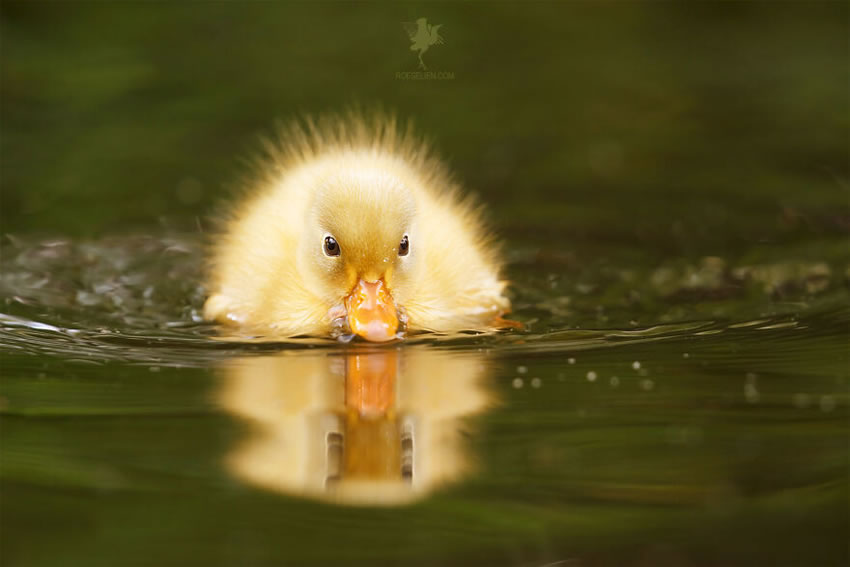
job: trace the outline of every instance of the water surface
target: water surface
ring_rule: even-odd
[[[99,241],[6,241],[4,282],[2,415],[5,555],[15,565],[140,563],[307,563],[542,564],[571,559],[590,564],[817,564],[845,558],[847,478],[847,290],[836,270],[802,264],[760,269],[785,275],[769,285],[785,290],[783,302],[769,299],[774,292],[762,278],[731,275],[753,267],[719,267],[717,257],[683,268],[663,265],[647,277],[618,275],[636,297],[661,299],[681,319],[659,313],[653,326],[618,319],[620,310],[599,310],[610,290],[563,283],[541,268],[531,273],[526,251],[514,250],[516,318],[529,324],[527,330],[496,335],[420,336],[386,349],[305,338],[283,343],[220,339],[196,316],[204,295],[197,274],[197,236],[115,238]],[[354,422],[344,403],[353,358],[389,357],[364,375],[391,392],[368,394],[398,406]],[[684,286],[671,292],[659,282],[659,269]],[[599,274],[582,274],[581,281],[603,281]],[[608,267],[613,275],[637,268]],[[737,291],[717,294],[732,281]],[[569,317],[586,325],[564,325]]]

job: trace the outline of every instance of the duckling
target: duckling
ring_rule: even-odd
[[[353,113],[296,123],[281,131],[281,142],[265,144],[268,156],[260,163],[262,172],[247,198],[233,210],[212,249],[208,283],[211,293],[204,306],[205,318],[255,333],[280,337],[301,335],[324,336],[359,336],[369,341],[382,342],[402,337],[405,331],[447,332],[492,329],[511,305],[504,294],[506,283],[500,278],[501,262],[493,237],[483,225],[479,207],[469,198],[462,198],[460,188],[426,144],[413,133],[409,125],[402,130],[394,118],[380,115],[369,118]]]

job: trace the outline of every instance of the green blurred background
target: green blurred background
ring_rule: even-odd
[[[536,232],[556,231],[572,239],[656,248],[677,254],[720,254],[748,243],[802,241],[846,233],[848,225],[848,126],[850,122],[847,3],[842,2],[726,3],[622,2],[457,3],[115,2],[2,2],[2,59],[0,163],[3,232],[75,236],[160,229],[195,230],[243,173],[261,135],[271,133],[275,122],[302,114],[339,110],[352,103],[395,109],[431,137],[464,183],[484,197],[502,230],[533,226]],[[440,25],[445,42],[424,54],[431,70],[454,72],[454,80],[398,80],[397,71],[416,71],[416,57],[401,23],[420,17]]]

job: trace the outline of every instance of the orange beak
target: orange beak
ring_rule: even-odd
[[[370,341],[377,342],[384,342],[394,339],[399,323],[397,312],[394,302],[383,281],[367,282],[361,279],[349,296],[345,300],[349,326],[352,332]]]

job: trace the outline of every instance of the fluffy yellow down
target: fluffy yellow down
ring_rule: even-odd
[[[207,286],[210,294],[204,308],[205,318],[240,327],[249,332],[275,336],[328,335],[345,299],[360,280],[383,279],[397,307],[406,313],[408,331],[488,330],[510,306],[503,292],[498,248],[482,224],[477,207],[467,199],[461,199],[459,188],[425,144],[408,129],[400,129],[393,118],[379,117],[365,119],[352,113],[294,125],[281,131],[280,141],[267,144],[268,156],[260,164],[261,174],[252,183],[246,199],[228,212],[223,231],[214,238]],[[338,257],[329,256],[323,248],[326,236],[333,236],[341,249]],[[409,240],[409,254],[399,255],[399,243],[406,234]]]

